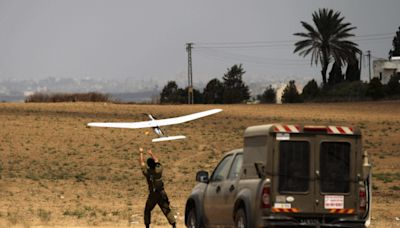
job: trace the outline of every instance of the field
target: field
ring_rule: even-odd
[[[173,207],[178,214],[178,226],[182,228],[185,200],[195,183],[195,173],[201,169],[211,171],[224,153],[232,149],[242,147],[242,134],[247,126],[277,122],[288,123],[350,125],[360,127],[363,133],[363,143],[372,158],[373,168],[373,227],[393,227],[400,226],[400,168],[400,102],[388,102],[339,103],[331,104],[267,105],[246,105],[216,106],[196,105],[192,106],[122,105],[99,103],[18,104],[8,103],[0,103],[0,168],[1,172],[0,187],[0,227],[15,226],[27,227],[32,226],[95,226],[110,227],[143,226],[143,209],[147,194],[147,187],[138,164],[138,148],[152,149],[164,165],[164,181]],[[165,128],[167,135],[186,134],[188,140],[152,144],[153,133],[146,135],[146,130],[87,128],[85,123],[105,121],[130,121],[147,120],[143,113],[152,113],[158,118],[177,116],[205,110],[215,107],[225,109],[222,113],[195,121]],[[157,207],[153,212],[152,222],[157,227],[169,225]]]

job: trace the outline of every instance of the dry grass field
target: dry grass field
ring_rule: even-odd
[[[350,125],[360,127],[363,133],[364,148],[368,150],[372,158],[373,167],[373,227],[393,227],[400,226],[400,115],[400,102],[390,102],[341,103],[333,104],[263,105],[247,105],[215,106],[197,105],[191,106],[125,105],[90,103],[24,104],[0,103],[0,159],[1,163],[0,196],[0,227],[17,226],[23,227],[44,226],[91,226],[112,227],[143,226],[143,209],[147,193],[146,183],[138,165],[138,147],[151,148],[164,164],[164,178],[166,189],[173,206],[178,213],[178,226],[183,227],[183,214],[186,198],[195,184],[195,172],[201,169],[211,171],[224,153],[232,149],[241,147],[243,131],[247,126],[277,122],[290,123]],[[223,108],[224,112],[192,122],[164,128],[169,135],[182,134],[188,136],[187,140],[158,143],[150,143],[155,134],[146,135],[144,130],[87,128],[86,123],[96,121],[137,121],[147,119],[142,113],[152,113],[158,118],[177,116],[205,110],[216,107]],[[166,227],[167,221],[157,207],[153,212],[152,220],[155,227]]]

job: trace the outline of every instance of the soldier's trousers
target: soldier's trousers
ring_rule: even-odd
[[[144,214],[144,223],[147,225],[151,223],[151,212],[157,204],[158,204],[160,208],[166,217],[167,217],[168,221],[171,225],[175,223],[175,218],[173,213],[170,207],[170,203],[167,195],[165,191],[164,190],[160,191],[150,192],[147,199]]]

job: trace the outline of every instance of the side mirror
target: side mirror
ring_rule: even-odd
[[[209,175],[207,171],[198,171],[196,175],[196,181],[199,182],[204,183],[208,183],[209,179]]]

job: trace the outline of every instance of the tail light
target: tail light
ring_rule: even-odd
[[[261,204],[262,208],[269,208],[271,207],[270,200],[270,186],[264,186],[261,197]]]
[[[363,215],[365,213],[366,209],[366,203],[367,205],[366,198],[366,192],[365,188],[361,187],[359,190],[359,214]]]

